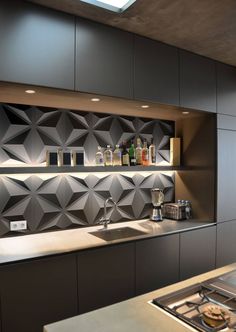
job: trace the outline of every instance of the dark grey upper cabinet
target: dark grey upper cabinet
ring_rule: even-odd
[[[236,206],[235,202],[236,192],[236,178],[235,174],[236,170],[236,131],[230,130],[222,130],[218,129],[218,170],[217,193],[217,221],[225,221],[232,220],[236,219]],[[232,124],[236,124],[232,120]]]
[[[179,106],[179,73],[178,52],[177,48],[149,39],[135,35],[134,60],[134,99],[146,100],[175,105]]]
[[[186,279],[191,277],[214,269],[215,267],[215,260],[216,238],[216,226],[185,232],[180,234],[180,280]]]
[[[216,66],[214,61],[198,55],[182,50],[180,50],[180,106],[190,108],[206,111],[212,112],[216,112]]]
[[[145,240],[136,242],[136,294],[140,294],[148,292],[156,289],[179,281],[179,234],[178,234],[150,239]]]
[[[131,243],[95,249],[78,253],[78,282],[79,304],[79,312],[83,313],[127,299],[135,296],[135,242]]]
[[[221,63],[217,63],[217,112],[219,113],[232,115],[236,116],[236,68],[232,66],[223,64]]]
[[[5,332],[21,331],[28,332],[42,332],[44,325],[73,316],[78,314],[77,286],[76,273],[76,255],[65,255],[65,256],[49,258],[3,266],[0,269],[0,283],[2,322],[2,330]]]
[[[0,1],[0,81],[6,81],[44,86],[74,90],[74,62],[75,40],[75,24],[73,16],[51,10],[40,6],[17,0]]]
[[[236,243],[235,239],[236,229],[236,220],[232,220],[234,221],[229,221],[217,224],[217,239],[216,260],[216,267],[219,267],[236,262]]]
[[[236,131],[236,117],[235,117],[228,115],[221,114],[217,114],[217,128],[219,129],[223,129],[232,130]]]
[[[80,91],[127,98],[133,98],[133,35],[127,32],[97,23],[79,18],[77,19],[76,36],[76,90]]]

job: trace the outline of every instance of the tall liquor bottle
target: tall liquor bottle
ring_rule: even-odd
[[[129,166],[129,154],[127,150],[126,143],[127,142],[123,142],[122,157],[122,166]]]
[[[151,145],[149,147],[149,164],[151,165],[155,165],[156,163],[156,149],[154,144],[153,143],[153,137],[151,140]]]
[[[137,138],[137,146],[135,150],[136,154],[136,165],[142,165],[142,152],[141,139],[139,138]]]
[[[131,145],[129,149],[129,156],[130,166],[135,166],[136,164],[136,153],[134,145],[134,143],[135,142],[131,141]]]
[[[147,146],[147,142],[145,139],[144,144],[142,151],[142,165],[144,166],[148,166],[149,164],[149,150]]]

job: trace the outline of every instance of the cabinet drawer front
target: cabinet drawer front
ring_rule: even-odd
[[[173,235],[165,236],[136,242],[136,293],[141,294],[179,281],[179,234],[175,234]]]
[[[129,244],[118,245],[81,252],[78,255],[78,278],[79,300],[79,312],[82,313],[86,312],[105,306],[122,301],[135,295],[135,243],[127,243]]]
[[[216,237],[216,226],[213,226],[187,232],[180,234],[180,280],[186,279],[191,277],[214,269],[215,267],[215,259]]]

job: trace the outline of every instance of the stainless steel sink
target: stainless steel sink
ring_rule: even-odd
[[[102,229],[97,231],[91,232],[88,233],[92,235],[93,235],[106,241],[111,241],[119,239],[133,237],[143,235],[148,233],[129,227],[121,227],[123,228],[109,229]]]

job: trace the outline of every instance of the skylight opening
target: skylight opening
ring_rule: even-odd
[[[117,13],[121,13],[124,11],[133,4],[136,0],[80,0],[80,1],[96,6],[112,11]]]

